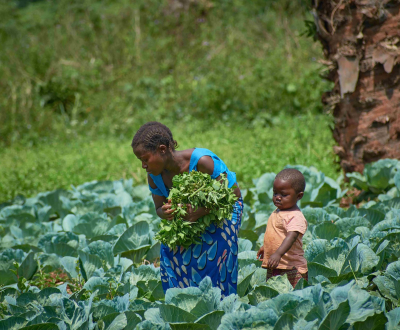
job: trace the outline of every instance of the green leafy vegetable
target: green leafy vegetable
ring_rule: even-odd
[[[179,246],[188,247],[192,244],[201,242],[200,236],[211,223],[221,228],[224,219],[230,219],[233,211],[233,206],[237,199],[235,194],[233,188],[228,188],[228,181],[225,175],[221,173],[221,181],[213,180],[210,175],[195,171],[191,172],[178,175],[173,178],[173,186],[168,197],[171,201],[174,212],[174,219],[171,221],[165,219],[161,221],[160,230],[156,237],[160,242],[172,248]],[[187,206],[189,203],[195,210],[202,206],[209,210],[209,214],[201,218],[197,221],[193,223],[183,220],[183,218],[187,213]]]

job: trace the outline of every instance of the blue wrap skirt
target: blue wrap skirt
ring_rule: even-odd
[[[237,291],[238,266],[238,234],[241,222],[243,211],[243,201],[241,197],[235,204],[231,220],[225,219],[223,224],[223,228],[219,228],[211,224],[206,230],[202,236],[202,244],[192,244],[189,248],[179,247],[172,249],[162,244],[160,254],[160,267],[162,284],[164,292],[170,288],[185,288],[191,286],[198,286],[201,281],[204,277],[209,276],[214,286],[221,289],[222,297],[227,296]]]

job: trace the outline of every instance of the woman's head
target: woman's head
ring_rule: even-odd
[[[158,122],[153,121],[145,124],[141,126],[134,136],[131,146],[134,149],[140,146],[147,151],[155,152],[160,145],[164,145],[169,149],[174,150],[178,147],[177,143],[173,138],[172,133],[168,127]]]
[[[177,143],[173,138],[172,134],[168,127],[158,122],[149,122],[140,127],[140,128],[136,133],[131,144],[134,153],[142,163],[142,168],[146,169],[147,174],[159,175],[164,169],[168,154],[177,148]]]

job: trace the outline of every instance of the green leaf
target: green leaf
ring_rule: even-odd
[[[125,329],[125,328],[127,325],[127,318],[125,314],[123,313],[121,313],[113,319],[113,320],[106,329],[107,330],[120,330]]]
[[[323,239],[330,240],[336,237],[339,237],[339,228],[334,224],[330,222],[324,222],[314,227],[314,235],[316,235],[319,239]]]
[[[40,324],[38,324],[27,326],[19,329],[24,330],[57,330],[59,329],[57,325],[53,323],[44,323]]]
[[[80,223],[74,226],[73,228],[73,232],[77,234],[82,234],[86,236],[88,238],[92,238],[101,235],[105,234],[109,228],[111,223],[107,220],[99,217],[92,222],[90,223]]]
[[[150,241],[149,232],[150,231],[148,222],[142,221],[135,224],[126,230],[120,237],[115,244],[113,251],[114,255],[129,251],[134,250],[145,245],[149,245]]]
[[[63,267],[65,271],[68,275],[70,279],[74,279],[78,277],[78,272],[77,274],[76,267],[78,258],[70,257],[67,256],[60,259],[60,263]]]
[[[363,217],[356,216],[358,217],[346,218],[342,218],[335,222],[335,224],[338,228],[342,237],[347,237],[354,233],[355,228],[363,226],[369,228],[371,228],[371,224],[368,220]]]
[[[337,275],[339,275],[342,269],[344,263],[346,259],[346,253],[347,251],[340,247],[336,247],[336,248],[331,249],[326,252],[320,254],[313,259],[313,263],[318,263],[331,269],[335,271]],[[324,274],[320,274],[325,276],[327,276]]]
[[[400,281],[400,261],[396,261],[389,264],[386,269],[386,273],[392,276],[397,280]]]
[[[394,184],[393,180],[396,173],[400,168],[400,161],[393,159],[381,159],[376,162],[372,163],[366,164],[364,170],[364,175],[366,176],[368,184],[369,184],[370,188],[374,188],[378,190],[383,190],[387,188],[392,184]]]
[[[18,279],[15,273],[14,273],[10,270],[0,270],[0,283],[4,285],[8,285],[19,282],[18,281]]]
[[[329,249],[329,244],[328,240],[322,239],[314,239],[308,244],[306,249],[305,250],[304,256],[307,260],[308,262],[312,262],[316,256],[317,257],[320,254],[327,252]]]
[[[243,297],[245,295],[250,283],[252,277],[254,272],[255,272],[256,268],[254,264],[252,264],[239,269],[238,278],[237,293],[239,297]]]
[[[26,257],[21,264],[18,270],[18,276],[26,278],[28,280],[30,280],[36,272],[38,267],[37,261],[34,259],[35,253],[31,251]]]
[[[216,310],[204,315],[195,321],[195,323],[203,324],[208,325],[211,330],[217,330],[221,322],[221,320],[225,312],[223,311]]]
[[[169,324],[172,330],[209,330],[211,329],[207,326],[209,325],[200,324],[192,323],[181,322],[177,323],[171,323]]]
[[[104,261],[108,269],[114,266],[114,262],[113,249],[110,243],[99,240],[91,243],[85,248],[82,250],[87,253],[98,256],[101,260],[103,263]]]
[[[162,318],[167,322],[175,323],[178,322],[194,322],[197,318],[192,314],[180,308],[173,305],[166,304],[164,305],[160,305],[159,307]]]
[[[399,325],[400,325],[400,307],[398,307],[390,311],[386,314],[388,319],[387,330],[397,330]]]
[[[140,247],[139,247],[136,249],[131,250],[121,253],[121,257],[126,258],[130,260],[135,264],[143,262],[142,261],[142,260],[146,254],[150,247],[150,245],[145,245]]]
[[[24,318],[13,316],[10,317],[4,320],[0,320],[0,330],[20,330],[27,322]]]
[[[355,172],[351,173],[347,173],[346,175],[349,179],[350,177],[350,182],[351,186],[352,186],[359,189],[360,190],[368,191],[368,187],[367,178],[358,172]]]
[[[255,251],[246,251],[238,253],[238,256],[239,268],[245,267],[247,265],[255,264],[256,266],[260,267],[262,263],[260,260],[257,260],[257,252]]]
[[[125,312],[126,317],[127,321],[127,325],[125,329],[126,330],[134,330],[135,326],[141,322],[141,318],[134,312],[128,311],[129,312]]]
[[[388,321],[388,318],[383,314],[385,313],[379,313],[368,317],[365,321],[357,322],[353,323],[354,330],[378,330],[385,329],[385,326]]]
[[[323,276],[327,278],[338,276],[337,272],[334,270],[326,266],[313,262],[309,262],[308,265],[308,273],[309,279],[313,284],[313,279],[315,279],[315,277],[319,275]]]
[[[225,314],[221,321],[221,324],[218,330],[246,329],[268,330],[272,330],[274,326],[278,319],[277,314],[270,308],[263,310],[256,308],[252,308],[245,311],[238,311],[230,313]]]
[[[157,243],[153,244],[147,252],[145,257],[148,261],[152,262],[158,258],[160,258],[160,249],[161,245],[159,242],[155,242]]]
[[[345,302],[340,303],[336,309],[330,311],[327,316],[323,319],[318,329],[321,330],[339,330],[339,329],[345,322],[347,318],[350,313],[350,306],[348,301],[343,301]]]
[[[95,255],[89,254],[81,250],[79,252],[79,258],[82,274],[86,282],[90,278],[96,270],[102,267],[102,263],[101,259],[97,256]]]
[[[352,323],[360,321],[365,321],[368,317],[380,312],[384,312],[385,308],[385,300],[379,297],[373,296],[367,292],[361,289],[357,286],[353,286],[348,292],[348,301],[351,307],[351,312],[348,317],[347,322]]]
[[[376,266],[379,262],[379,258],[374,252],[371,248],[364,244],[360,243],[351,250],[343,264],[342,269],[337,273],[341,274],[345,274],[351,272],[356,272],[360,271],[360,272],[365,274]]]
[[[274,330],[291,330],[294,328],[294,324],[296,320],[296,318],[291,314],[287,313],[283,313],[278,320],[274,327]]]
[[[248,298],[251,305],[257,306],[260,302],[270,299],[271,299],[279,295],[278,291],[268,286],[257,286],[248,294]]]
[[[284,276],[275,276],[269,279],[266,283],[266,285],[272,288],[281,294],[286,293],[293,291],[293,287],[290,283],[288,279],[286,274],[282,275]]]
[[[51,254],[55,254],[58,256],[62,257],[67,256],[75,257],[79,256],[77,250],[66,243],[60,243],[56,244],[52,242],[50,242],[45,244],[45,248],[47,253]]]

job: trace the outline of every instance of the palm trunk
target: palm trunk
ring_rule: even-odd
[[[318,37],[323,46],[328,72],[327,78],[335,84],[333,90],[323,96],[323,102],[329,106],[333,113],[335,120],[333,135],[338,145],[334,147],[335,153],[339,156],[341,165],[345,172],[357,171],[362,172],[365,164],[383,158],[400,158],[400,0],[312,0],[313,10]]]

